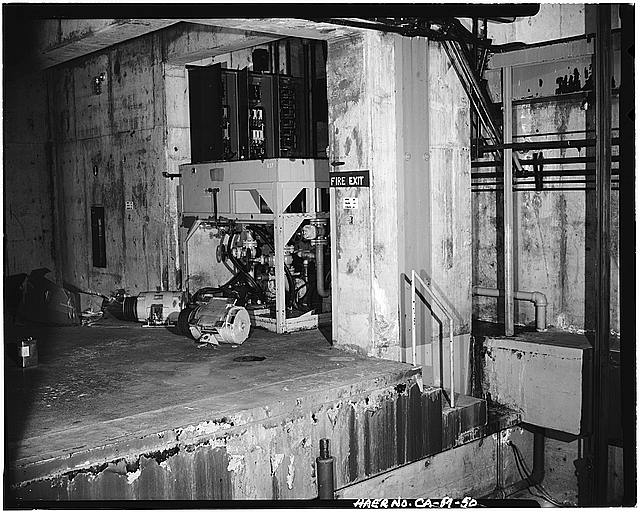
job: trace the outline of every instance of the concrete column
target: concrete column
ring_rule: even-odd
[[[439,44],[420,38],[407,38],[397,35],[363,31],[356,36],[329,41],[327,65],[328,82],[330,161],[344,162],[339,170],[369,169],[371,188],[339,188],[333,190],[332,220],[334,224],[333,329],[333,340],[336,345],[378,357],[410,361],[411,328],[410,275],[413,268],[435,288],[457,314],[455,333],[459,343],[461,336],[468,341],[471,321],[471,219],[468,102]],[[425,366],[425,381],[440,378],[439,367],[431,347],[440,334],[438,322],[433,322],[430,310],[422,303],[419,308],[419,358]],[[359,197],[359,210],[347,210],[342,207],[343,197]],[[464,390],[465,372],[459,372],[460,391]],[[468,345],[460,347],[459,354],[468,352]]]
[[[468,99],[440,43],[430,41],[428,54],[429,112],[429,171],[431,178],[430,204],[431,216],[431,270],[432,286],[437,289],[458,317],[455,321],[454,336],[456,355],[456,392],[469,392],[469,348],[472,306],[471,290],[472,274],[471,251],[471,175],[469,127],[470,116]],[[448,361],[448,349],[445,342],[445,350],[441,357],[434,357],[434,371],[436,375],[439,364],[436,360]],[[438,326],[434,321],[433,342],[438,339]],[[448,366],[443,364],[444,382],[448,382]]]
[[[165,107],[167,138],[165,154],[166,171],[171,174],[179,174],[179,165],[190,161],[190,141],[188,95],[188,85],[185,66],[175,66],[164,63],[165,96]],[[186,276],[180,276],[180,249],[178,241],[178,233],[180,221],[178,214],[178,195],[179,179],[167,179],[165,183],[165,216],[167,223],[166,243],[168,250],[167,272],[168,276],[169,289],[180,289]]]
[[[395,64],[394,41],[400,37],[371,31],[364,31],[354,36],[332,41],[328,43],[327,74],[328,85],[330,160],[344,162],[340,170],[369,169],[371,188],[341,188],[332,190],[333,219],[336,236],[332,247],[337,263],[337,275],[332,277],[334,303],[333,330],[334,343],[370,355],[398,359],[399,333],[398,310],[398,255],[396,154],[395,93]],[[343,197],[356,197],[360,201],[358,210],[342,209]]]

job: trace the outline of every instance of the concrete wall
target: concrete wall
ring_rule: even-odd
[[[568,3],[541,3],[539,13],[533,17],[519,18],[513,23],[504,24],[488,23],[488,37],[492,39],[495,44],[503,44],[515,42],[535,43],[583,35],[586,27],[587,33],[595,32],[595,18],[593,14],[596,4]],[[612,4],[612,28],[618,28],[620,24],[618,14],[618,4]]]
[[[4,235],[4,274],[27,273],[36,268],[47,267],[52,271],[56,270],[52,195],[53,191],[50,169],[50,151],[47,121],[47,93],[45,80],[41,73],[14,75],[10,69],[5,68],[4,99]]]
[[[579,191],[546,190],[514,193],[516,257],[515,287],[525,291],[542,291],[548,298],[547,321],[550,325],[567,329],[593,329],[594,315],[593,299],[597,279],[592,270],[595,264],[596,234],[595,190]],[[501,264],[502,239],[496,230],[502,224],[501,193],[489,192],[473,193],[474,227],[473,241],[474,251],[474,284],[497,288]],[[585,112],[581,107],[582,98],[559,98],[550,102],[518,105],[514,107],[514,130],[516,135],[582,130],[593,127],[592,111]],[[618,193],[614,189],[612,193],[611,216],[611,329],[619,331],[619,304]],[[501,316],[496,299],[478,297],[474,299],[476,316],[482,320],[495,320]],[[564,150],[544,150],[544,158],[594,156],[593,148],[572,148]],[[534,304],[516,302],[516,323],[531,324],[534,320]],[[558,166],[564,169],[594,169],[594,164]],[[612,112],[612,126],[618,128],[617,101]],[[544,140],[536,136],[517,140]],[[531,154],[523,154],[523,158],[531,158]]]
[[[157,288],[174,289],[181,285],[177,239],[177,181],[166,180],[161,172],[177,173],[179,164],[190,159],[186,80],[183,62],[275,38],[271,36],[257,35],[237,30],[183,24],[110,47],[50,69],[45,76],[7,73],[5,121],[5,190],[6,248],[5,273],[28,272],[37,267],[59,268],[62,279],[82,289],[108,294],[121,286],[131,293]],[[54,51],[59,59],[81,55],[125,38],[124,31],[132,26],[111,20],[43,20],[35,25],[37,38],[10,61],[17,67],[35,52],[46,60]],[[107,247],[107,269],[92,267],[91,255],[90,209],[93,204],[106,207]],[[104,72],[101,94],[95,94],[92,81]],[[126,201],[133,201],[133,210],[125,210]],[[179,65],[164,64],[177,59]]]
[[[105,293],[121,287],[132,293],[169,287],[168,249],[166,242],[167,219],[165,213],[165,150],[166,144],[164,88],[161,41],[158,35],[151,35],[128,42],[53,69],[49,76],[50,119],[56,153],[56,169],[58,196],[58,212],[61,228],[61,251],[60,256],[64,279],[80,288]],[[92,205],[103,206],[105,210],[107,268],[94,268],[91,256],[90,209]],[[94,89],[94,79],[104,73],[105,78],[99,95]],[[134,204],[131,209],[125,209],[125,204],[130,201]]]
[[[596,199],[594,190],[548,190],[546,185],[544,191],[521,191],[514,194],[515,287],[520,290],[544,292],[549,302],[546,322],[556,327],[573,330],[594,329],[595,313],[593,299],[597,282],[594,274],[596,251]],[[545,62],[535,63],[536,54],[527,61],[513,52],[514,140],[520,142],[592,137],[593,133],[576,133],[595,129],[595,105],[584,110],[582,93],[555,95],[556,78],[578,70],[582,87],[593,70],[592,48],[585,44],[579,49],[561,45],[545,48]],[[500,233],[502,222],[502,193],[478,192],[473,194],[473,281],[475,285],[500,288],[502,267],[502,239]],[[592,31],[595,18],[592,6],[543,4],[538,15],[503,27],[493,26],[493,36],[498,41],[518,36],[526,42],[572,37]],[[619,311],[618,192],[613,190],[611,207],[611,329],[619,332]],[[479,319],[493,321],[502,318],[497,299],[474,298],[474,313]],[[561,150],[544,150],[544,158],[577,157],[595,157],[594,147]],[[516,301],[516,323],[531,324],[534,320],[534,308],[532,304]],[[486,75],[494,101],[501,101],[500,68],[487,70]],[[619,44],[614,36],[613,76],[616,86],[620,86]],[[584,169],[593,172],[596,164],[580,164],[545,166],[545,171],[555,168],[570,170]],[[618,99],[614,96],[612,108],[612,123],[614,138],[619,125]],[[509,53],[494,57],[496,63],[509,61]],[[618,23],[617,6],[613,6],[614,27]],[[521,152],[520,158],[532,158],[532,152]],[[617,163],[613,163],[613,170],[617,173]],[[617,147],[613,147],[613,154],[617,155]],[[573,53],[563,56],[563,51]]]

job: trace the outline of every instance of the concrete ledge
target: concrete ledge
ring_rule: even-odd
[[[538,426],[579,435],[588,423],[587,390],[591,351],[591,347],[585,336],[561,331],[550,331],[543,333],[523,333],[511,338],[499,337],[487,337],[484,343],[484,393],[489,394],[492,401],[521,411],[523,421]]]

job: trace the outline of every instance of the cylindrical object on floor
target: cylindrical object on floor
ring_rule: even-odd
[[[320,456],[316,458],[318,495],[318,499],[334,499],[334,494],[335,490],[334,485],[334,463],[335,459],[330,454],[329,439],[324,438],[320,440]]]
[[[176,323],[180,312],[185,304],[184,293],[180,291],[149,291],[142,292],[136,297],[135,314],[138,321],[145,322],[154,325],[159,325],[167,323]]]
[[[196,308],[189,317],[189,328],[191,335],[194,339],[198,340],[205,334],[209,333],[217,343],[238,344],[242,344],[249,336],[251,324],[247,310],[243,307],[229,303],[227,299],[213,297],[206,305]]]
[[[129,321],[138,321],[137,312],[137,297],[125,297],[122,303],[122,319]]]
[[[38,362],[38,357],[37,344],[36,340],[30,337],[18,341],[18,360],[20,368],[25,368],[37,366]]]

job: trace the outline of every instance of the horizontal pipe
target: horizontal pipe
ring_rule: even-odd
[[[595,157],[561,157],[557,158],[543,158],[535,160],[533,159],[520,159],[520,163],[525,166],[532,165],[566,165],[570,164],[595,163]],[[496,167],[502,167],[502,161],[471,161],[471,168]],[[613,155],[611,159],[612,162],[620,162],[620,155]],[[593,174],[596,173],[592,170]]]
[[[571,192],[582,192],[586,190],[595,190],[595,187],[545,187],[544,192],[554,191]],[[472,187],[470,192],[495,192],[503,189],[501,185],[499,188],[482,188]],[[513,191],[516,192],[541,192],[534,187],[526,188],[515,188],[514,186]],[[611,190],[620,190],[620,187],[611,187]]]
[[[546,308],[548,304],[546,296],[542,293],[536,291],[532,292],[522,291],[516,291],[514,294],[514,299],[522,301],[528,301],[534,303],[535,311],[536,331],[546,331]],[[474,286],[472,290],[474,295],[478,296],[493,297],[504,297],[504,291],[499,289]]]
[[[578,184],[591,185],[595,183],[595,179],[577,177],[574,179],[568,179],[557,176],[548,176],[543,182],[544,186],[551,184]],[[502,183],[496,180],[495,177],[483,177],[479,178],[472,175],[472,186],[485,186],[498,184],[502,185]],[[536,182],[529,180],[534,177],[528,177],[526,178],[520,178],[514,182],[513,190],[515,190],[517,185],[530,186],[535,184]],[[619,184],[619,179],[613,179],[612,182],[613,185]],[[494,181],[481,181],[483,180],[487,180],[490,178]],[[550,178],[562,178],[560,179],[548,179]]]
[[[587,139],[574,139],[547,141],[527,142],[516,142],[508,144],[497,144],[484,146],[476,149],[478,153],[489,153],[499,151],[503,149],[511,149],[515,151],[536,150],[571,148],[577,148],[595,146],[595,138]],[[612,138],[611,145],[619,145],[619,138]]]

